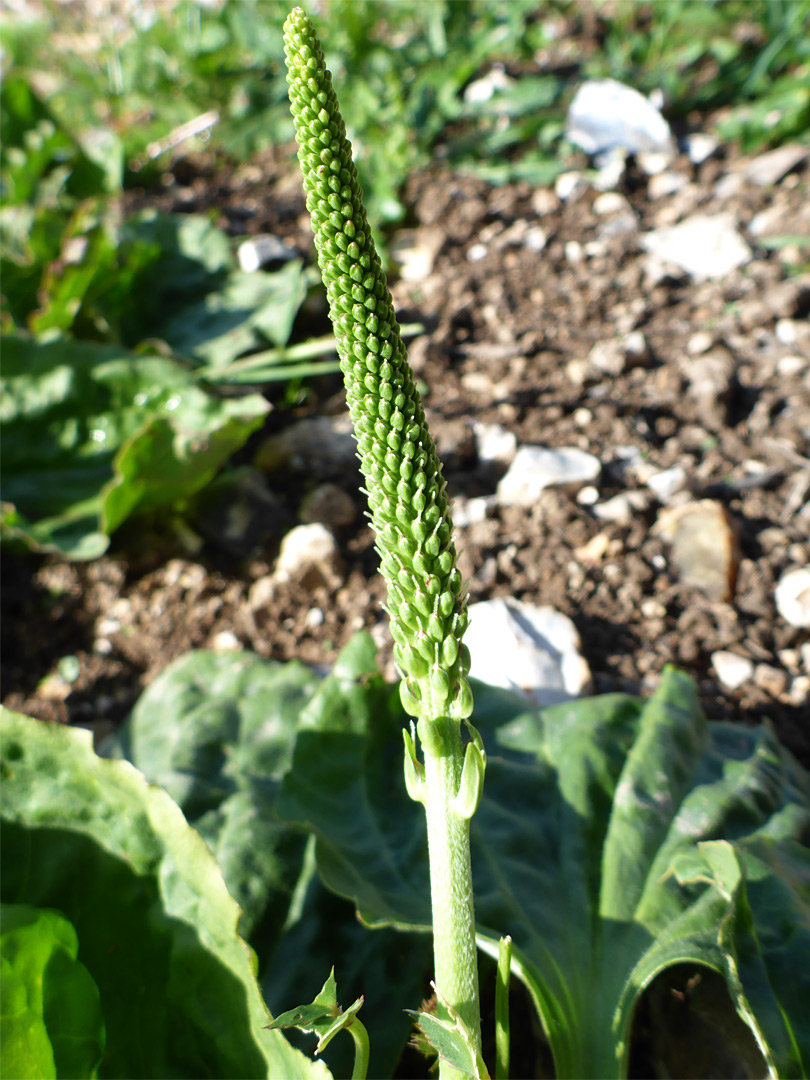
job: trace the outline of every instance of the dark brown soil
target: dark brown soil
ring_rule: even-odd
[[[413,177],[406,193],[415,243],[435,253],[431,272],[419,282],[392,279],[401,318],[427,327],[410,348],[452,495],[463,498],[493,494],[501,472],[477,460],[472,421],[496,422],[516,434],[518,443],[581,447],[600,459],[599,501],[645,487],[634,467],[639,461],[661,469],[683,464],[693,497],[721,500],[737,526],[740,567],[732,599],[716,601],[679,579],[653,526],[661,507],[648,493],[626,522],[602,521],[571,492],[548,488],[531,509],[493,506],[485,519],[458,530],[458,546],[472,601],[504,595],[554,606],[574,619],[597,691],[649,692],[664,664],[673,662],[695,676],[709,717],[773,722],[785,745],[810,764],[810,697],[800,700],[808,631],[790,626],[777,612],[773,589],[784,571],[810,562],[810,452],[810,334],[807,326],[808,288],[791,285],[807,249],[757,247],[749,264],[718,282],[649,276],[639,234],[698,212],[732,212],[744,236],[753,216],[768,210],[771,235],[810,234],[806,164],[769,189],[745,181],[720,196],[714,185],[744,163],[719,156],[696,168],[683,156],[674,168],[688,180],[681,192],[653,200],[645,176],[631,168],[621,186],[631,211],[626,231],[609,227],[616,215],[596,213],[593,189],[568,204],[519,184],[492,189],[480,181],[433,170]],[[122,720],[146,683],[188,648],[242,646],[269,657],[325,664],[359,627],[370,627],[388,655],[382,589],[356,472],[313,476],[293,464],[253,476],[279,499],[293,525],[304,493],[325,481],[335,482],[354,500],[355,521],[334,529],[343,562],[333,577],[266,587],[281,537],[270,522],[256,526],[252,550],[224,544],[204,507],[189,519],[202,544],[185,548],[166,522],[134,522],[114,538],[110,553],[95,563],[72,565],[58,559],[6,555],[3,561],[4,703],[36,716],[91,726],[100,734]],[[235,170],[209,160],[177,162],[160,191],[137,194],[129,203],[198,212],[217,206],[232,235],[271,231],[293,242],[311,259],[311,239],[297,177],[286,158],[271,156]],[[315,381],[294,409],[276,408],[239,460],[269,462],[264,440],[305,416],[340,413],[345,406],[336,377]],[[614,375],[579,373],[594,343],[642,330],[650,350],[645,362]],[[720,686],[710,656],[722,648],[752,659],[755,676],[736,692]],[[548,241],[540,253],[521,244],[518,222],[541,226]],[[325,331],[324,312],[315,310],[301,335]],[[601,555],[583,556],[582,547],[604,532]],[[470,261],[473,245],[485,245],[483,257]],[[252,521],[262,500],[246,504]]]

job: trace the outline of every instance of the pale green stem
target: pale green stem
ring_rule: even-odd
[[[496,982],[495,1007],[496,1041],[496,1065],[495,1074],[496,1080],[508,1080],[510,1065],[510,1036],[509,993],[511,969],[512,941],[510,936],[500,938]]]
[[[475,1042],[478,1055],[481,1051],[480,1009],[469,837],[469,818],[460,816],[453,808],[452,803],[459,789],[464,759],[459,722],[450,718],[430,722],[431,734],[427,744],[423,741],[425,777],[424,797],[430,869],[434,947],[435,982],[438,993],[438,1015],[447,1018],[443,1000],[452,1006],[467,1026]],[[464,1075],[441,1060],[440,1065],[440,1080],[461,1080]]]
[[[355,1016],[352,1022],[347,1028],[348,1032],[352,1035],[355,1045],[355,1057],[351,1080],[366,1080],[369,1061],[369,1040],[367,1031],[363,1024]]]

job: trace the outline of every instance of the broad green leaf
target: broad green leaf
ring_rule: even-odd
[[[3,348],[2,460],[4,497],[14,508],[7,525],[43,548],[65,548],[75,555],[93,534],[107,533],[134,511],[150,508],[199,488],[258,425],[268,406],[259,395],[221,400],[197,386],[194,376],[176,363],[157,356],[135,356],[118,347],[71,341],[38,342],[21,336],[7,336]]]
[[[476,1050],[473,1037],[456,1012],[448,1007],[451,1020],[444,1020],[432,1013],[408,1010],[425,1037],[441,1059],[465,1075],[477,1080],[488,1080],[489,1076],[481,1056]]]
[[[755,984],[736,987],[730,977],[738,945],[728,926],[734,898],[707,874],[699,843],[724,838],[738,849],[768,836],[779,851],[799,839],[810,822],[810,781],[768,729],[706,724],[689,679],[669,669],[656,693],[645,705],[622,695],[572,702],[536,714],[511,695],[477,685],[474,721],[489,745],[483,802],[471,822],[472,858],[480,945],[496,956],[500,935],[511,934],[515,945],[515,968],[533,994],[561,1076],[621,1076],[625,1071],[630,1024],[637,998],[658,972],[675,963],[694,961],[725,974],[738,1010],[750,1019],[756,1008],[770,1008]],[[315,833],[318,868],[328,886],[356,903],[360,917],[370,925],[429,927],[423,821],[417,807],[408,804],[393,748],[385,734],[393,719],[377,709],[367,734],[307,730],[298,737],[292,769],[283,780],[279,812]],[[761,1039],[790,1075],[806,1058],[797,994],[784,1001],[784,1032],[763,1021]],[[798,903],[806,914],[810,903],[774,886],[770,894],[784,926]],[[810,991],[810,966],[796,974],[806,996]]]
[[[0,749],[4,796],[2,810],[4,867],[3,902],[56,908],[76,927],[83,962],[98,987],[108,1038],[98,1075],[109,1077],[157,1076],[326,1077],[329,1073],[292,1048],[280,1033],[263,1030],[270,1019],[255,978],[255,957],[236,931],[240,913],[206,844],[187,822],[169,794],[149,784],[129,763],[97,758],[88,732],[37,721],[3,710]]]
[[[153,783],[162,785],[212,847],[229,889],[243,910],[241,929],[247,937],[262,923],[263,933],[273,941],[284,923],[303,855],[304,837],[275,818],[274,808],[279,780],[289,766],[300,716],[322,680],[300,663],[280,664],[248,654],[195,651],[177,660],[151,683],[136,705],[131,718],[105,752],[129,758]]]
[[[74,926],[58,912],[14,904],[1,905],[0,957],[2,964],[3,1003],[0,1012],[0,1072],[6,1080],[32,1080],[39,1077],[95,1077],[104,1048],[105,1038],[98,988],[86,968],[77,958],[79,944]]]
[[[127,757],[152,781],[165,787],[212,848],[230,891],[244,909],[240,927],[258,953],[264,995],[273,1010],[286,1010],[297,1000],[309,1000],[319,987],[311,981],[334,964],[349,1000],[365,994],[364,1013],[371,1037],[371,1076],[391,1075],[412,1027],[402,1006],[417,1006],[425,993],[433,949],[427,934],[405,935],[386,929],[371,935],[358,924],[352,905],[324,889],[304,855],[305,835],[277,818],[276,805],[279,783],[290,767],[300,729],[365,730],[373,713],[401,715],[395,688],[384,686],[377,672],[376,649],[368,634],[359,634],[338,656],[332,676],[324,680],[299,663],[279,664],[245,653],[194,652],[180,659],[150,684],[116,739],[108,743],[106,752]],[[352,1046],[337,1039],[325,1054],[338,1073],[351,1070]],[[392,767],[401,772],[398,750]],[[399,739],[396,721],[390,731]]]
[[[155,335],[165,339],[176,353],[204,363],[214,369],[223,369],[238,357],[268,340],[275,346],[284,346],[289,339],[295,317],[307,290],[300,260],[293,260],[274,273],[232,271],[219,291],[211,291],[201,299],[180,308],[156,327]]]

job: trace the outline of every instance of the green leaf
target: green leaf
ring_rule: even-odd
[[[496,957],[500,935],[511,934],[515,947],[514,967],[534,997],[561,1076],[619,1076],[625,1071],[630,1024],[637,998],[658,972],[671,964],[692,961],[724,973],[738,1008],[748,1018],[764,1009],[761,1038],[789,1076],[801,1069],[809,1054],[797,1004],[810,993],[810,965],[797,966],[790,999],[779,999],[786,1017],[781,1032],[750,968],[740,968],[741,988],[731,979],[737,949],[751,951],[729,922],[735,900],[707,870],[700,843],[725,838],[737,853],[767,837],[785,861],[810,822],[810,780],[768,729],[706,724],[689,679],[668,669],[656,694],[644,704],[622,695],[576,701],[536,713],[513,695],[477,684],[475,722],[487,744],[487,774],[481,806],[470,824],[479,945]],[[388,731],[395,717],[377,707],[365,733],[321,730],[301,732],[290,771],[283,780],[279,812],[315,833],[318,868],[328,886],[353,901],[367,924],[430,927],[423,820],[416,807],[409,807]],[[792,939],[784,931],[799,910],[806,921],[810,904],[798,888],[777,887],[766,862],[770,916],[782,951]],[[779,952],[774,942],[768,961],[775,965]],[[742,857],[746,878],[755,868]]]
[[[87,544],[98,554],[98,535],[111,532],[131,513],[149,509],[192,492],[202,486],[260,423],[268,405],[259,395],[220,400],[197,385],[193,375],[174,362],[155,356],[136,356],[117,347],[70,341],[39,342],[11,334],[4,341],[2,432],[3,494],[15,510],[8,512],[7,528],[40,547],[63,550],[79,558]]]
[[[76,927],[83,962],[99,989],[108,1039],[99,1072],[104,1076],[326,1077],[328,1072],[293,1049],[280,1033],[263,1030],[270,1020],[255,978],[255,956],[237,933],[238,909],[206,844],[188,824],[169,794],[151,785],[127,762],[103,760],[93,753],[89,732],[40,722],[2,710],[0,756],[4,792],[2,819],[4,861],[3,902],[56,908]]]
[[[471,1034],[455,1010],[446,1005],[451,1018],[448,1022],[431,1013],[407,1010],[439,1057],[461,1073],[476,1080],[488,1080],[489,1075],[480,1056],[477,1051]]]
[[[345,1012],[337,1003],[337,991],[333,968],[322,988],[312,1003],[296,1007],[279,1015],[267,1026],[271,1029],[296,1028],[306,1033],[313,1033],[318,1036],[317,1053],[321,1053],[338,1032],[350,1025],[363,1003],[363,997],[358,998]]]
[[[59,913],[16,904],[1,907],[0,958],[2,962],[3,1003],[0,1015],[0,1071],[7,1080],[32,1080],[36,1077],[95,1077],[104,1048],[105,1036],[98,988],[84,965],[77,959],[79,944],[74,926]]]
[[[169,667],[147,688],[121,732],[104,747],[107,753],[126,756],[154,782],[165,786],[212,848],[229,889],[242,908],[241,929],[258,953],[263,991],[271,1008],[280,1010],[313,994],[312,973],[338,963],[341,984],[352,997],[367,996],[364,1011],[371,1032],[371,1076],[392,1075],[411,1027],[402,1005],[420,1003],[432,961],[429,935],[403,935],[386,929],[370,935],[357,921],[353,906],[324,889],[304,855],[305,835],[277,818],[276,802],[280,781],[289,769],[300,728],[364,729],[372,709],[386,711],[395,689],[384,686],[377,672],[376,649],[368,634],[358,634],[340,653],[332,676],[324,680],[299,663],[278,664],[247,653],[223,654],[201,651],[188,654]],[[348,1040],[337,1040],[326,1053],[338,1076],[351,1070],[352,1048]]]
[[[295,317],[306,292],[306,285],[300,260],[293,260],[274,273],[233,271],[221,289],[181,308],[156,327],[155,335],[165,339],[175,352],[205,363],[215,370],[224,368],[238,357],[268,340],[275,346],[284,346],[289,339]]]

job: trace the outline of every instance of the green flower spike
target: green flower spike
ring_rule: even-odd
[[[423,748],[424,764],[417,760],[413,734],[404,730],[406,787],[410,796],[425,807],[430,868],[435,970],[438,998],[441,1080],[484,1075],[480,1063],[480,1012],[468,824],[480,801],[485,767],[483,743],[473,727],[465,748],[460,725],[472,712],[468,651],[461,642],[468,620],[441,468],[395,318],[392,301],[369,228],[350,147],[318,39],[307,16],[297,8],[286,19],[284,35],[290,97],[307,200],[344,378],[387,593],[396,662],[402,674],[401,695],[405,709],[417,719],[416,731]],[[457,1063],[471,1060],[469,1069]]]
[[[391,297],[370,231],[350,147],[318,39],[307,16],[297,8],[287,18],[284,37],[290,97],[307,200],[339,354],[387,592],[395,660],[403,677],[402,698],[405,709],[415,717],[466,719],[472,713],[472,696],[466,679],[470,656],[460,641],[467,625],[466,602],[459,573],[441,467],[400,335]]]

